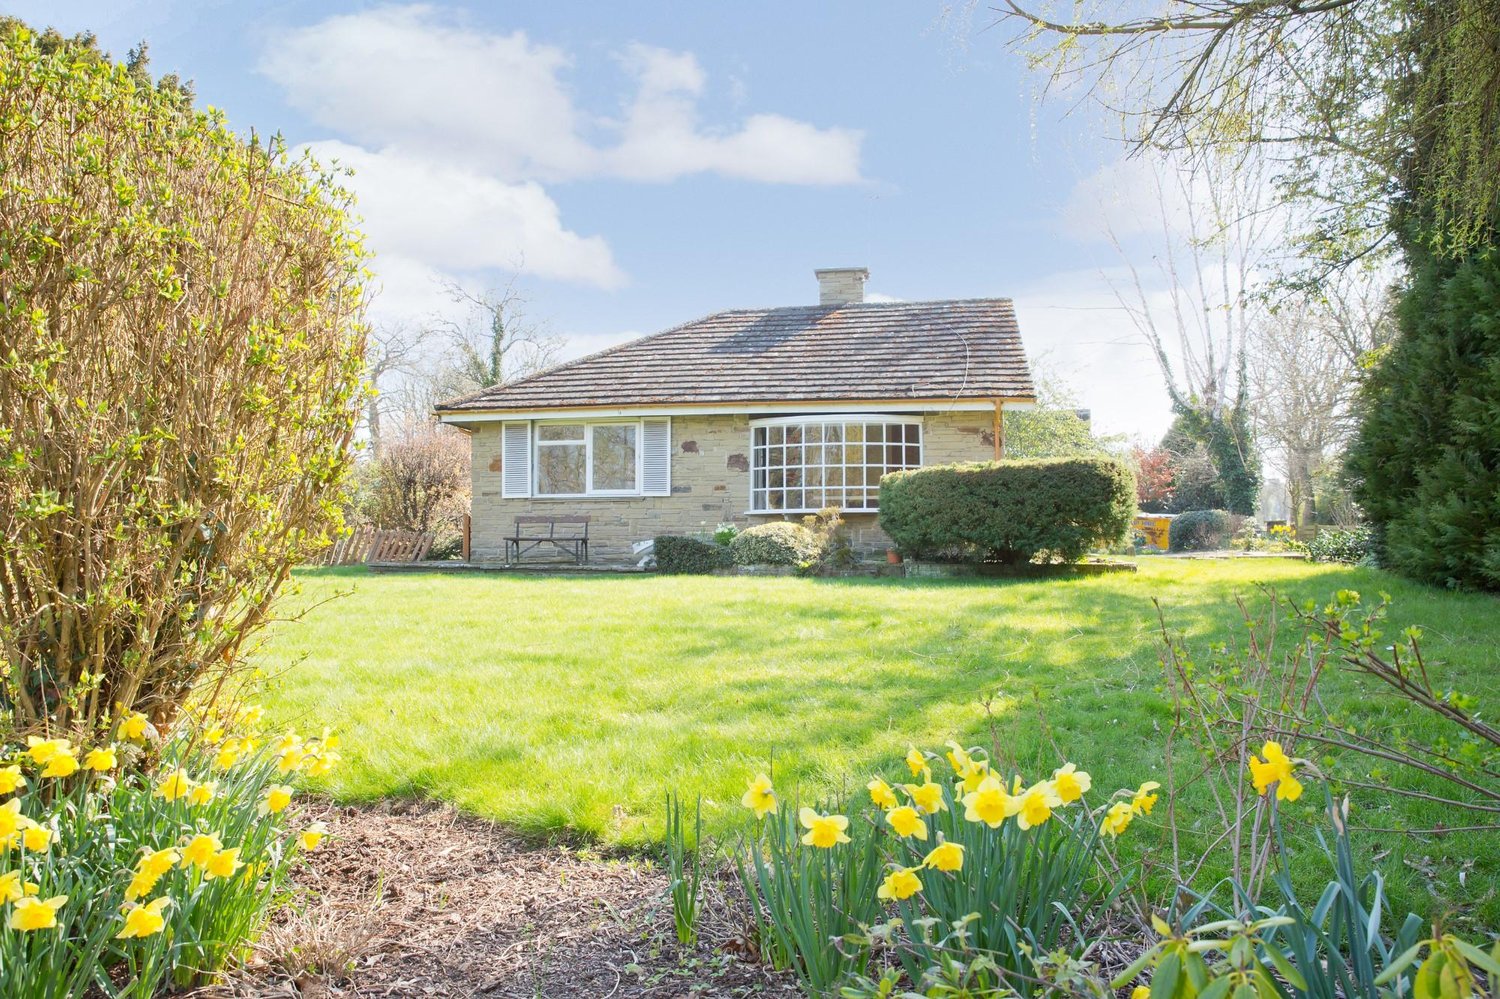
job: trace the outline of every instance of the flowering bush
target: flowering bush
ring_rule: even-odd
[[[0,981],[25,971],[29,997],[71,999],[97,988],[112,996],[148,997],[166,983],[185,988],[207,980],[247,952],[270,907],[283,895],[286,876],[299,853],[317,848],[327,831],[319,822],[300,828],[290,807],[296,774],[322,775],[338,763],[337,739],[328,735],[304,741],[291,732],[271,742],[259,732],[256,708],[198,719],[185,712],[170,731],[159,734],[142,713],[126,716],[114,726],[115,740],[84,748],[65,738],[28,737],[25,745],[5,746],[0,763]]]
[[[1107,874],[1100,842],[1123,835],[1136,816],[1150,813],[1157,799],[1155,782],[1117,792],[1106,802],[1089,806],[1092,777],[1069,762],[1028,786],[1020,775],[998,772],[981,750],[952,744],[943,758],[911,748],[906,758],[910,781],[869,780],[865,794],[816,806],[784,806],[768,777],[758,774],[741,802],[756,818],[739,866],[764,951],[776,965],[793,968],[811,990],[822,991],[865,971],[876,941],[870,930],[884,915],[898,918],[877,933],[883,951],[894,956],[914,982],[947,959],[952,940],[945,927],[961,927],[963,939],[1002,972],[1030,975],[1035,958],[1066,942],[1081,950],[1091,911],[1123,887],[1125,879]],[[952,771],[934,779],[934,767]]]

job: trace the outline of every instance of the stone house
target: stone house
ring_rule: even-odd
[[[725,521],[743,527],[776,519],[796,519],[829,506],[841,508],[855,546],[870,553],[887,545],[877,523],[878,483],[885,472],[932,464],[999,459],[1003,454],[1003,409],[1033,405],[1036,396],[1010,299],[864,303],[865,268],[817,270],[819,305],[724,311],[438,405],[438,418],[470,434],[473,452],[471,559],[501,559],[517,516],[588,516],[591,557],[598,561],[628,561],[634,544],[665,534],[707,533]]]

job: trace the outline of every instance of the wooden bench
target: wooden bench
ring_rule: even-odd
[[[518,562],[526,553],[549,545],[570,556],[577,565],[588,562],[588,538],[589,516],[538,516],[516,516],[513,536],[505,538],[507,563]]]

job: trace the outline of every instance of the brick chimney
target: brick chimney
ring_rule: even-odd
[[[864,285],[870,273],[867,268],[831,268],[814,270],[819,286],[820,305],[831,306],[862,303],[864,299]]]

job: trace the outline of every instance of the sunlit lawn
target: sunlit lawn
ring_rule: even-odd
[[[1235,594],[1257,599],[1256,583],[1270,583],[1286,594],[1324,599],[1337,587],[1393,594],[1396,622],[1422,624],[1443,684],[1480,694],[1493,692],[1500,635],[1500,602],[1411,586],[1382,572],[1272,560],[1223,562],[1145,559],[1138,574],[1050,581],[994,582],[687,577],[513,577],[497,575],[368,574],[362,570],[309,570],[298,575],[304,591],[287,606],[312,606],[302,619],[278,624],[260,661],[282,678],[269,704],[276,719],[310,729],[329,722],[343,732],[349,761],[330,788],[342,798],[428,795],[538,834],[559,831],[628,845],[659,830],[662,795],[671,788],[705,795],[716,827],[730,821],[747,776],[774,765],[777,785],[808,795],[863,784],[874,771],[896,774],[908,742],[935,749],[948,739],[998,746],[1030,775],[1057,765],[1053,744],[1109,788],[1160,778],[1169,712],[1162,695],[1154,596],[1171,624],[1199,642],[1234,639],[1240,628]],[[1431,855],[1446,878],[1465,854],[1481,853],[1467,884],[1500,872],[1500,845],[1490,838],[1392,838],[1389,865],[1413,892],[1422,880],[1405,861]],[[1388,698],[1348,697],[1350,723],[1392,709]],[[1436,811],[1396,817],[1426,825],[1453,818]]]

